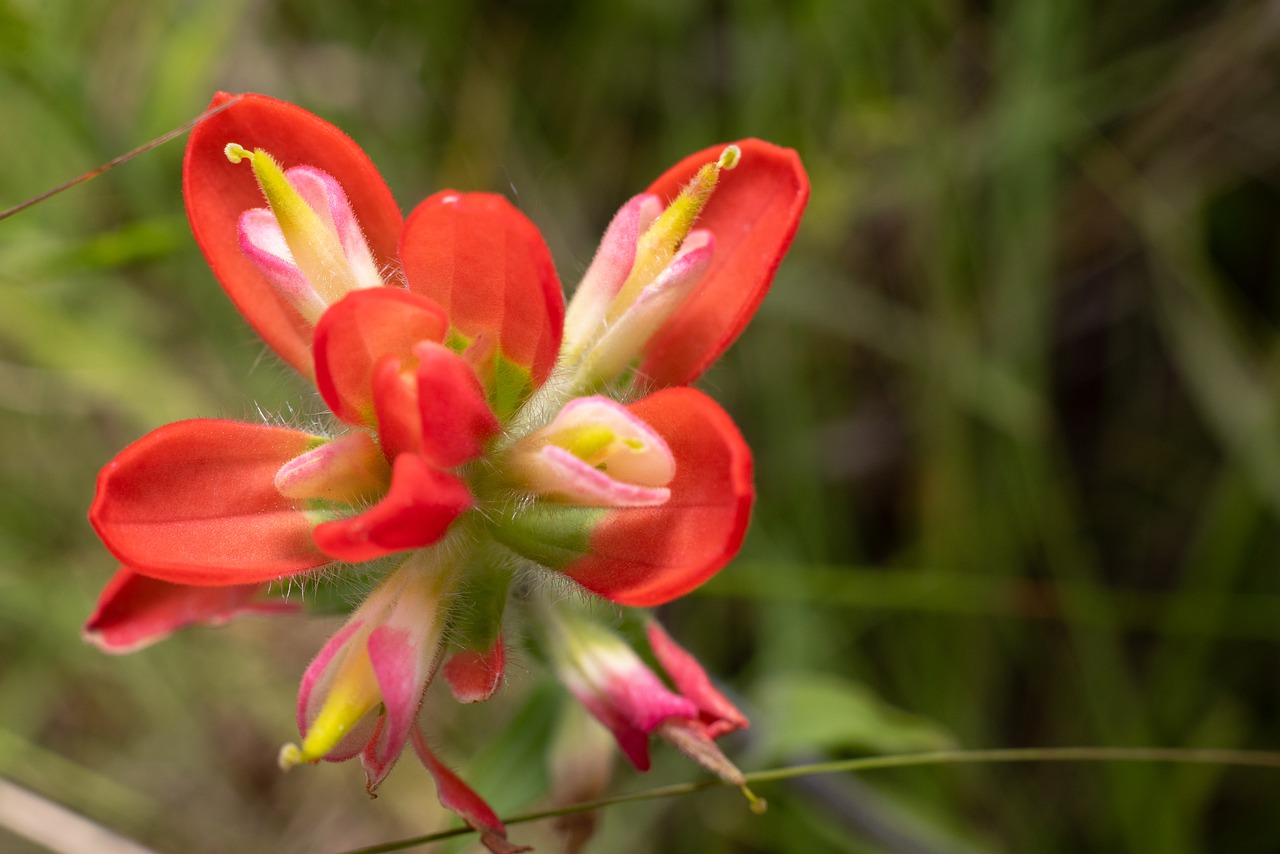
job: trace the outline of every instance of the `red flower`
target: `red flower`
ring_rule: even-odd
[[[445,674],[460,700],[486,699],[502,682],[502,611],[516,570],[527,562],[558,571],[592,592],[623,605],[654,605],[685,594],[723,567],[741,545],[753,499],[750,452],[728,416],[708,396],[687,387],[740,333],[766,291],[807,201],[808,184],[795,153],[754,139],[702,152],[679,163],[619,211],[567,312],[547,247],[533,224],[500,195],[443,191],[425,200],[404,220],[385,184],[361,149],[341,131],[298,107],[248,94],[194,129],[184,162],[184,191],[192,230],[221,285],[264,340],[319,389],[333,423],[308,429],[198,419],[162,427],[127,448],[103,469],[90,515],[95,530],[126,568],[108,590],[88,630],[110,649],[134,648],[192,622],[218,622],[250,609],[262,585],[335,562],[361,563],[394,554],[405,555],[309,668],[300,699],[301,747],[285,749],[284,764],[361,754],[374,786],[409,739],[424,692],[450,638]],[[659,390],[625,405],[636,387]]]

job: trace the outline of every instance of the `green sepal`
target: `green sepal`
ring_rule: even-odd
[[[451,619],[449,637],[454,647],[482,653],[492,649],[501,632],[503,617],[515,570],[510,553],[490,543],[476,548],[469,556],[466,573],[458,592],[458,601],[466,605],[457,609]]]
[[[281,585],[297,584],[298,589],[295,594],[310,614],[318,616],[331,615],[349,615],[367,596],[403,559],[402,554],[360,564],[334,564],[335,570],[318,574],[313,577],[291,582],[282,580]]]
[[[501,422],[506,423],[516,412],[534,390],[534,384],[530,370],[507,358],[499,351],[494,357],[492,386],[489,390],[489,404]]]
[[[523,557],[552,569],[564,568],[591,552],[590,537],[607,512],[606,508],[579,507],[540,502],[525,507],[517,512],[505,514],[492,525],[493,537]]]
[[[534,390],[535,386],[530,370],[505,356],[499,347],[495,347],[494,355],[487,365],[477,366],[477,371],[485,388],[487,402],[501,423],[507,423]],[[448,348],[460,354],[464,353],[471,345],[474,339],[461,333],[456,328],[450,328],[444,343]]]

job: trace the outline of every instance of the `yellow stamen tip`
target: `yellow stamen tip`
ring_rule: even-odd
[[[768,805],[766,800],[755,795],[747,785],[743,784],[739,788],[749,802],[749,807],[752,812],[757,815],[762,815],[767,811]]]
[[[253,154],[237,143],[232,142],[227,144],[224,148],[224,153],[227,159],[233,164],[237,164],[246,159],[252,160]]]
[[[722,152],[716,164],[722,169],[727,170],[733,170],[741,160],[741,151],[738,145],[728,145]]]
[[[283,746],[280,751],[278,757],[278,764],[281,770],[287,772],[293,767],[309,760],[297,745],[291,743]]]

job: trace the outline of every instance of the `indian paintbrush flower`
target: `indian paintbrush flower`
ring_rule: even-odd
[[[89,519],[123,567],[106,590],[86,633],[108,651],[130,651],[186,625],[295,607],[261,597],[272,583],[304,574],[322,583],[361,564],[379,580],[305,672],[297,706],[301,742],[283,747],[280,765],[360,757],[372,792],[409,743],[435,777],[442,802],[464,816],[493,851],[515,851],[494,812],[434,755],[418,725],[423,698],[437,670],[463,703],[488,699],[502,683],[504,613],[508,602],[543,595],[523,581],[543,572],[622,606],[655,606],[689,592],[724,566],[741,544],[754,496],[751,453],[727,414],[705,394],[688,387],[740,333],[762,298],[797,227],[809,190],[795,153],[754,139],[709,149],[680,162],[617,213],[567,312],[554,266],[536,227],[500,195],[441,191],[404,217],[370,160],[343,132],[298,107],[257,95],[246,95],[194,128],[184,161],[184,194],[193,233],[224,290],[269,346],[314,384],[333,418],[322,430],[200,419],[160,427],[124,450],[103,469]],[[712,686],[696,662],[653,623],[650,646],[676,689],[670,690],[605,627],[588,628],[575,656],[547,643],[554,667],[639,766],[647,765],[647,736],[656,732],[726,779],[736,773],[712,740],[747,722]],[[608,672],[621,661],[638,704],[617,703]],[[574,638],[556,626],[575,618],[549,617],[549,637]],[[534,621],[556,609],[529,607]]]

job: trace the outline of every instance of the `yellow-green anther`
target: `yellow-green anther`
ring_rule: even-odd
[[[612,303],[606,316],[607,322],[613,322],[625,312],[637,298],[643,288],[654,280],[668,265],[693,227],[698,217],[714,192],[721,170],[733,170],[740,160],[741,152],[737,145],[730,145],[724,149],[717,161],[704,165],[671,203],[638,239],[635,263],[629,276]]]
[[[298,269],[324,301],[331,304],[358,286],[338,235],[332,225],[324,220],[289,182],[279,165],[270,154],[260,148],[251,152],[236,143],[228,143],[224,150],[227,159],[234,164],[248,159],[252,167],[257,183],[278,223]]]
[[[590,464],[598,462],[595,458],[612,446],[617,437],[614,431],[606,426],[594,425],[584,425],[560,432],[552,438],[552,443],[567,450],[576,457]]]

